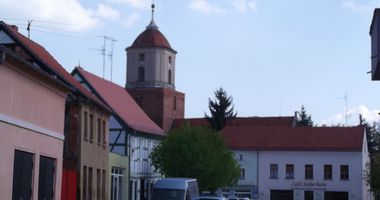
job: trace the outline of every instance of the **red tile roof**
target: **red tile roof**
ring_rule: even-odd
[[[227,126],[264,126],[275,127],[273,126],[280,127],[290,127],[295,126],[295,117],[293,116],[283,116],[279,117],[237,117],[231,120],[227,120],[226,125]]]
[[[257,127],[261,126],[261,127],[265,126],[272,127],[291,127],[295,126],[295,120],[294,116],[286,116],[282,117],[237,117],[226,122],[226,126],[253,126]],[[178,128],[187,123],[191,126],[196,126],[211,127],[207,120],[204,118],[188,118],[186,119],[175,119],[173,122],[172,129]]]
[[[165,37],[159,30],[155,29],[147,29],[141,33],[135,40],[131,46],[127,48],[132,48],[151,47],[160,47],[169,49],[173,51],[174,51],[171,47],[168,41]]]
[[[229,148],[236,150],[249,150],[294,151],[361,151],[362,149],[363,139],[365,131],[364,127],[360,126],[356,127],[225,127],[221,132]]]
[[[7,32],[11,38],[18,42],[29,54],[40,62],[46,67],[50,70],[54,72],[54,74],[60,77],[67,83],[79,91],[83,95],[91,100],[95,103],[103,108],[108,111],[110,109],[100,101],[96,96],[91,93],[86,89],[67,72],[57,61],[46,49],[37,43],[27,38],[9,25],[2,21],[0,23],[0,28]]]
[[[96,92],[105,103],[110,106],[117,115],[129,126],[133,129],[139,131],[146,133],[151,134],[162,136],[164,135],[164,131],[149,118],[128,93],[124,88],[116,84],[101,78],[91,73],[84,70],[83,68],[78,67],[73,71],[77,71],[90,85]]]

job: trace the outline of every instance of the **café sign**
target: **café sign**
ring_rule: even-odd
[[[305,181],[294,181],[292,182],[291,183],[291,187],[299,187],[316,188],[322,188],[326,187],[326,183],[325,182],[321,182]]]

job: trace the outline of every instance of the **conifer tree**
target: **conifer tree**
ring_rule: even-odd
[[[218,131],[224,128],[227,119],[231,119],[236,117],[237,113],[234,111],[234,107],[232,103],[233,99],[232,97],[227,95],[226,91],[222,88],[220,88],[214,92],[215,97],[214,101],[209,98],[209,106],[210,115],[205,114],[205,117],[207,120],[211,125],[213,129]]]
[[[306,113],[306,111],[304,107],[304,105],[301,106],[301,111],[297,111],[298,115],[297,116],[297,126],[306,127],[311,127],[313,126],[313,122],[311,118],[311,115]]]

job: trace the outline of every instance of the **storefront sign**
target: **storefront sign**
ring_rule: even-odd
[[[291,187],[300,187],[317,188],[326,187],[326,183],[322,182],[318,182],[306,181],[295,181],[291,182]]]

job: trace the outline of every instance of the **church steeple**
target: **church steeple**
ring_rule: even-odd
[[[151,22],[149,24],[146,28],[147,29],[153,29],[158,30],[158,26],[155,24],[154,17],[154,12],[155,4],[153,4],[151,5],[152,11]]]
[[[185,99],[184,94],[175,90],[176,52],[170,45],[168,41],[160,31],[154,20],[155,5],[151,4],[151,19],[145,30],[136,38],[132,45],[126,48],[127,54],[127,67],[126,88],[129,93],[154,122],[166,131],[170,130],[173,120],[184,117],[184,103]]]

